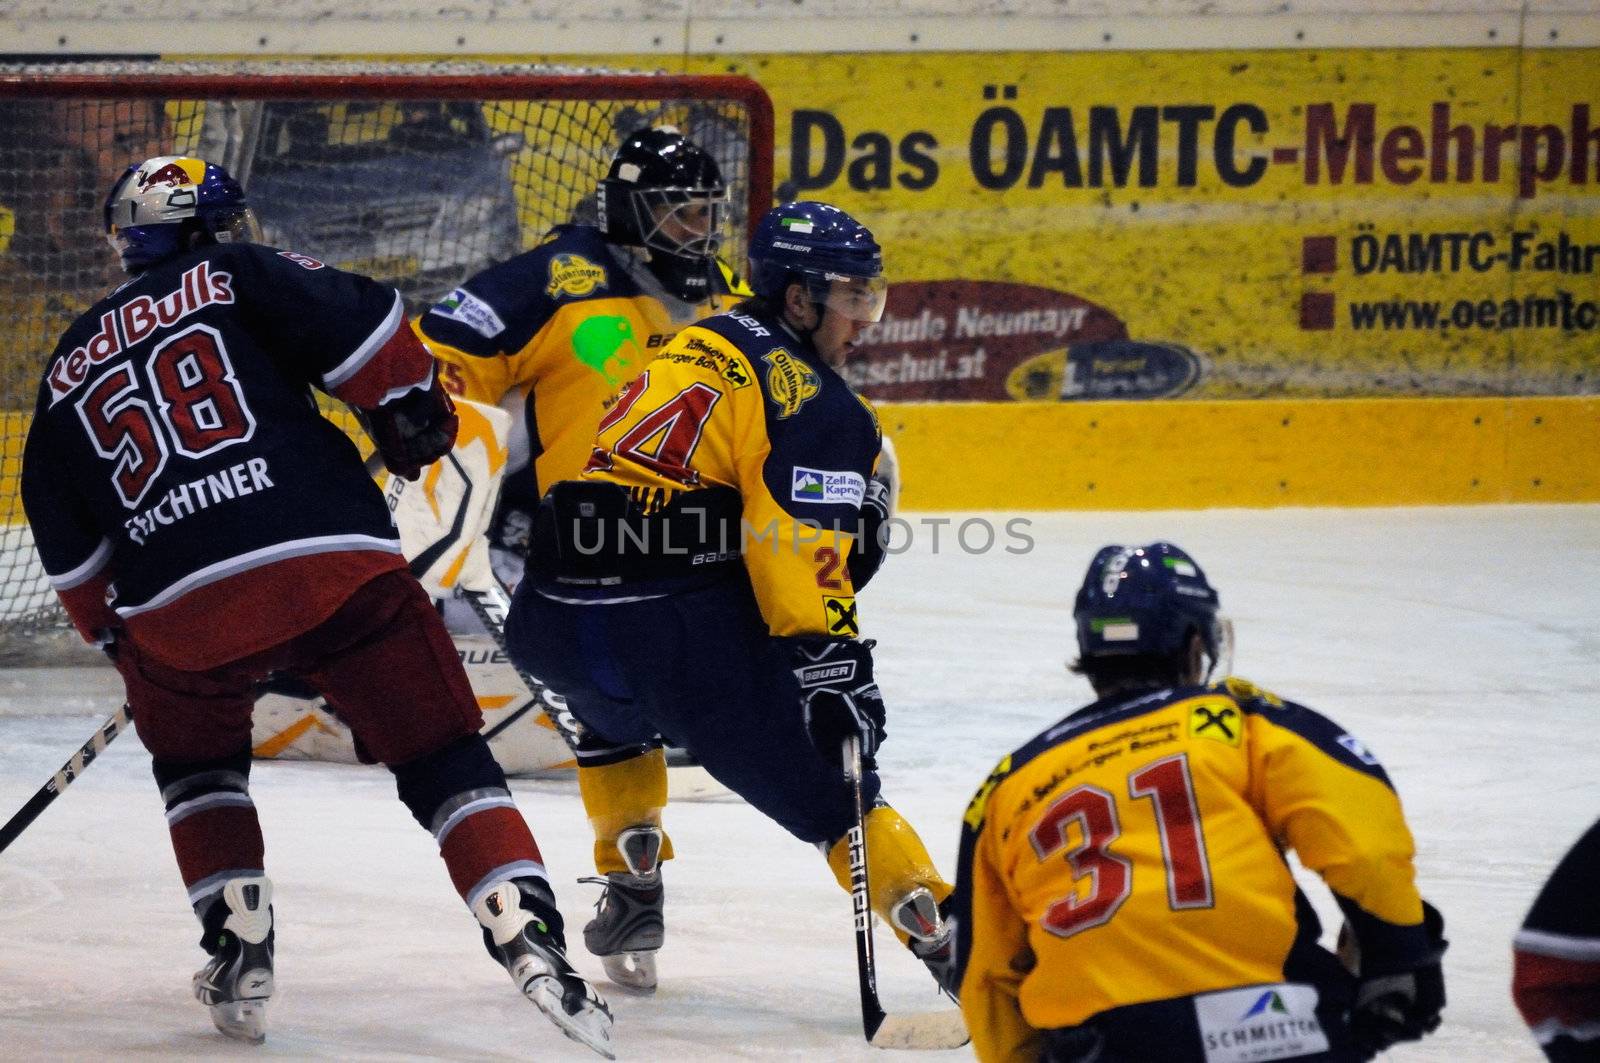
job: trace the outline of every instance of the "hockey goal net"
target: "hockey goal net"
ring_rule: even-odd
[[[478,270],[531,246],[554,224],[593,219],[596,184],[623,138],[643,126],[674,125],[716,157],[733,194],[722,243],[731,266],[740,270],[749,227],[771,203],[773,125],[770,99],[758,84],[744,77],[672,75],[480,64],[280,63],[181,64],[133,62],[0,66],[0,494],[0,643],[62,622],[34,550],[17,491],[21,451],[44,360],[69,322],[122,279],[102,231],[102,201],[111,182],[129,163],[157,154],[193,154],[224,165],[243,183],[270,242],[394,283],[417,314]]]

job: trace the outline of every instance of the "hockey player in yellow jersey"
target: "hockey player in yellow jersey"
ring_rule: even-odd
[[[533,249],[479,272],[415,322],[415,328],[441,364],[441,379],[456,396],[491,405],[505,405],[516,417],[510,461],[490,528],[491,555],[500,578],[515,585],[539,497],[552,483],[579,475],[593,443],[595,427],[607,404],[682,327],[728,304],[724,297],[743,287],[717,259],[720,220],[728,195],[717,163],[707,152],[670,127],[634,132],[621,146],[599,188],[597,225],[558,225]]]
[[[661,738],[688,749],[708,772],[797,837],[821,848],[841,885],[848,888],[848,845],[855,809],[839,763],[844,737],[859,734],[866,757],[867,845],[873,906],[933,970],[948,959],[949,937],[937,906],[950,892],[909,823],[879,798],[879,781],[872,756],[884,734],[884,704],[872,670],[872,642],[860,638],[855,595],[883,558],[877,531],[885,514],[887,487],[875,474],[882,439],[874,410],[836,371],[864,327],[881,316],[886,292],[880,249],[868,229],[832,205],[799,201],[775,208],[757,225],[750,251],[754,297],[682,331],[629,385],[602,420],[584,477],[555,485],[544,498],[524,581],[517,589],[507,627],[513,660],[563,692],[586,732],[579,749],[579,781],[596,836],[596,864],[608,887],[585,941],[616,981],[644,989],[654,985],[654,955],[664,931],[660,864],[672,851],[660,820],[667,793]]]
[[[1390,780],[1369,748],[1327,718],[1234,677],[1202,685],[1230,654],[1231,631],[1218,612],[1218,596],[1193,558],[1169,543],[1137,548],[1107,546],[1096,555],[1076,600],[1077,671],[1088,678],[1100,700],[1069,715],[999,762],[966,811],[952,913],[958,928],[955,972],[961,1004],[979,1059],[987,1061],[1222,1063],[1284,1059],[1365,1060],[1397,1041],[1417,1039],[1436,1028],[1444,1001],[1442,920],[1414,885],[1412,838]],[[1288,847],[1330,887],[1346,920],[1338,957],[1318,945],[1319,922],[1284,861]]]

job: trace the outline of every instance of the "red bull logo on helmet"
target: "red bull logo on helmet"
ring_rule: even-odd
[[[135,177],[142,192],[158,185],[170,185],[177,187],[200,185],[204,180],[206,164],[202,160],[186,157],[163,157],[147,161]]]

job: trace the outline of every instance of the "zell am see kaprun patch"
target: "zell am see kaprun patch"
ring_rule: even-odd
[[[796,501],[829,504],[835,503],[858,506],[863,503],[865,492],[865,480],[860,474],[850,471],[831,471],[795,466],[792,472],[791,500]]]

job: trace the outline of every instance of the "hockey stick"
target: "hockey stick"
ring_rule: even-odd
[[[544,713],[569,749],[575,754],[580,728],[562,699],[545,684],[512,662],[503,630],[510,606],[509,593],[491,568],[485,538],[506,459],[505,449],[512,416],[501,408],[457,398],[462,430],[456,446],[411,489],[400,478],[392,476],[385,492],[413,573],[434,598],[452,594],[466,601],[528,691],[530,699],[484,733],[485,740],[495,738],[537,706]],[[383,466],[381,455],[375,453],[367,459],[367,469],[377,476]]]
[[[848,833],[850,881],[859,987],[864,1034],[870,1044],[880,1031],[887,1017],[878,996],[864,829],[864,805],[861,781],[861,759],[859,737],[848,736],[842,746],[843,770],[852,790],[854,805],[854,821]]]
[[[510,605],[506,592],[496,579],[487,589],[475,590],[457,586],[456,594],[466,600],[530,693],[532,700],[486,733],[486,738],[492,738],[536,705],[545,714],[568,747],[576,755],[579,736],[579,725],[566,706],[562,698],[539,680],[512,662],[504,631],[504,625]]]
[[[4,851],[86,768],[131,722],[131,710],[125,703],[73,755],[0,829],[0,852]]]
[[[886,1014],[878,994],[866,847],[860,738],[848,736],[841,748],[844,775],[851,788],[854,806],[854,822],[847,836],[849,843],[849,861],[858,975],[864,1035],[870,1045],[886,1049],[937,1050],[959,1048],[970,1040],[960,1013],[954,1009],[937,1012]]]

